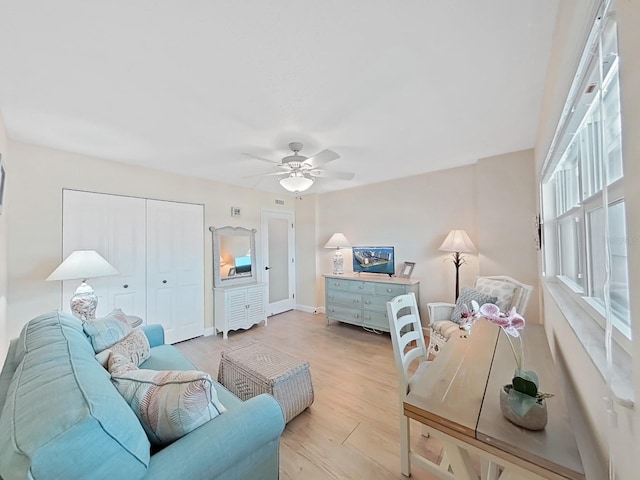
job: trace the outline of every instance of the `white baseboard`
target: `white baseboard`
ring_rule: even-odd
[[[315,307],[297,304],[295,308],[295,310],[296,310],[308,313],[316,314],[325,313],[325,311],[324,307]]]

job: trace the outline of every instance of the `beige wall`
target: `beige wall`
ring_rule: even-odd
[[[583,452],[583,460],[588,463],[597,454],[607,458],[610,451],[616,471],[616,478],[623,480],[636,479],[640,468],[640,414],[638,408],[628,409],[615,404],[616,423],[610,425],[610,418],[605,407],[604,397],[608,395],[605,382],[548,291],[543,287],[544,322],[556,362],[568,384],[574,387],[578,405],[584,409],[584,417],[590,426],[597,453]],[[628,0],[617,0],[617,6],[622,112],[622,134],[625,180],[625,204],[626,208],[632,329],[633,333],[632,350],[634,372],[633,385],[636,402],[640,399],[640,314],[640,235],[640,195],[637,186],[640,181],[640,137],[637,133],[640,128],[640,64],[637,60],[640,41],[640,3]],[[565,0],[560,4],[539,129],[535,150],[536,173],[539,180],[543,163],[587,35],[599,2],[595,0]]]
[[[5,192],[2,216],[0,214],[0,358],[5,359],[10,338],[7,326],[7,310],[8,288],[8,272],[7,263],[8,259],[7,248],[8,228],[9,206],[7,202],[8,197]],[[5,166],[5,171],[9,171],[8,139],[2,114],[0,111],[0,154],[2,157],[2,162]]]
[[[257,241],[260,243],[261,212],[263,208],[293,212],[295,199],[183,176],[135,167],[16,142],[10,142],[12,165],[10,181],[12,187],[9,192],[11,228],[8,237],[9,263],[8,316],[7,333],[10,338],[17,336],[25,323],[38,314],[62,307],[60,283],[44,281],[61,260],[62,244],[62,189],[67,188],[148,198],[205,204],[205,228],[231,225],[258,229]],[[205,328],[212,327],[212,252],[211,234],[205,229]],[[241,207],[242,217],[231,217],[231,206]],[[275,199],[285,199],[285,206],[276,206]]]
[[[533,172],[533,152],[529,150],[480,160],[478,164],[355,188],[318,196],[318,218],[316,246],[318,285],[322,288],[321,275],[331,273],[333,252],[322,247],[334,232],[343,232],[353,245],[390,245],[395,247],[397,271],[405,260],[417,263],[411,277],[420,281],[420,304],[426,312],[426,303],[437,301],[454,301],[455,270],[448,254],[437,249],[451,229],[465,229],[478,249],[477,253],[467,254],[467,263],[460,268],[460,286],[471,285],[476,275],[507,274],[532,285],[537,285],[536,254],[533,231],[534,199]],[[524,315],[539,322],[538,307],[534,298]],[[345,249],[345,273],[352,273],[351,250]],[[324,306],[324,299],[321,294],[319,300]]]
[[[475,204],[478,236],[476,245],[479,249],[480,275],[499,275],[506,274],[526,284],[535,286],[526,312],[522,312],[529,321],[540,323],[537,282],[537,254],[535,238],[534,219],[536,214],[535,189],[534,179],[535,175],[533,149],[482,159],[477,164],[477,200]]]

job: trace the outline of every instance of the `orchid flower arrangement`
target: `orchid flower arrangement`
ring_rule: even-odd
[[[508,386],[509,404],[512,410],[518,415],[523,416],[537,403],[541,403],[544,398],[551,398],[552,394],[543,393],[538,391],[539,381],[537,374],[532,371],[524,371],[522,367],[523,359],[523,347],[521,333],[525,326],[525,319],[517,313],[514,307],[508,312],[502,312],[496,304],[486,303],[479,308],[479,315],[499,326],[505,334],[513,352],[516,364],[512,385]],[[515,347],[512,338],[517,338],[519,342],[519,353]]]

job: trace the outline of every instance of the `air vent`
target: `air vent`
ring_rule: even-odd
[[[280,205],[285,205],[285,201],[284,200],[276,199],[275,202],[275,204]]]

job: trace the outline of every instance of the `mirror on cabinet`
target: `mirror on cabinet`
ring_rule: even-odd
[[[257,282],[257,276],[255,238],[256,229],[226,226],[221,228],[210,227],[213,237],[213,255],[214,287],[220,287]]]

